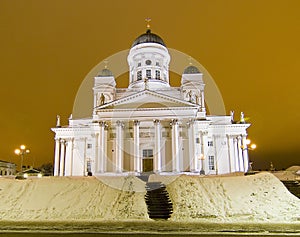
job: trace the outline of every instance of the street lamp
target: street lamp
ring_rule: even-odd
[[[204,159],[205,159],[203,154],[201,154],[199,158],[201,161],[201,166],[200,175],[205,175],[204,166]]]
[[[15,149],[14,152],[15,154],[21,157],[21,171],[23,171],[23,162],[24,156],[25,154],[29,154],[30,152],[30,151],[28,148],[27,150],[25,145],[21,145],[20,148]]]
[[[255,150],[257,146],[255,145],[257,144],[251,143],[251,140],[250,139],[246,139],[245,144],[246,145],[242,145],[239,147],[243,150],[241,151],[248,150]],[[248,157],[248,169],[247,173],[253,173],[253,171],[252,167],[253,161],[252,163]],[[248,156],[249,158],[249,153]]]

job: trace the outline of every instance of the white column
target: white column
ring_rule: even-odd
[[[249,168],[249,161],[248,154],[248,150],[246,142],[246,135],[242,135],[242,147],[243,157],[244,167],[244,171],[247,172]]]
[[[205,132],[201,131],[200,133],[200,137],[201,151],[202,157],[200,157],[201,163],[200,174],[206,174],[206,170],[205,163],[206,154],[204,146],[205,142],[204,139],[204,135],[207,135],[207,132]],[[197,158],[195,161],[195,170],[197,171],[200,169],[197,167],[198,161],[197,163]]]
[[[122,122],[118,121],[116,123],[116,165],[116,172],[122,172],[123,170],[123,141],[122,132],[123,126]]]
[[[179,158],[178,160],[179,154],[179,128],[178,121],[177,119],[173,119],[171,123],[172,125],[172,170],[176,172],[178,172],[180,171],[179,162]]]
[[[154,172],[161,172],[162,167],[161,152],[161,136],[162,136],[161,132],[161,128],[160,121],[156,119],[155,121],[154,119],[155,133],[155,143],[154,160]]]
[[[55,153],[54,168],[54,176],[58,176],[59,174],[59,168],[60,156],[59,158],[60,150],[60,140],[61,139],[57,138],[55,140]]]
[[[197,158],[195,152],[195,145],[196,141],[194,129],[194,121],[192,120],[190,120],[187,125],[188,127],[188,132],[189,150],[189,158],[190,170],[191,172],[195,172],[196,171],[197,163]]]
[[[103,122],[99,122],[99,129],[100,127],[98,142],[98,153],[97,172],[104,173],[106,169],[105,170],[106,165],[105,156],[105,132],[104,134],[105,123]]]
[[[227,134],[226,136],[227,138],[227,145],[228,153],[229,169],[230,174],[231,172],[235,172],[234,160],[234,156],[232,154],[232,148],[231,143],[232,139],[230,135]]]
[[[65,176],[71,176],[72,174],[72,170],[73,160],[72,161],[73,154],[72,156],[73,150],[73,139],[68,139],[65,144],[66,144],[65,162]]]
[[[65,140],[61,140],[60,143],[60,147],[61,145],[60,150],[61,150],[60,157],[60,165],[59,172],[59,176],[64,176],[64,171],[65,167],[64,169],[65,163]]]
[[[107,149],[108,133],[108,128],[107,124],[105,124],[104,129],[104,143],[103,147],[104,161],[104,172],[107,172],[107,166],[108,160]]]
[[[237,171],[235,172],[240,171],[239,155],[238,148],[238,140],[237,136],[233,138],[233,146],[235,166],[235,171]]]
[[[217,176],[219,172],[218,169],[219,169],[218,164],[218,160],[219,156],[218,158],[217,143],[217,139],[219,136],[214,135],[212,136],[213,138],[213,144],[215,156],[215,168],[216,174]]]
[[[244,166],[243,153],[242,144],[242,140],[241,136],[238,136],[237,139],[237,143],[238,155],[239,165],[240,171],[244,171]]]
[[[100,161],[100,146],[99,142],[100,144],[99,137],[99,131],[98,129],[94,129],[96,130],[94,137],[95,137],[95,146],[94,150],[95,158],[95,171],[93,172],[98,173],[100,169],[100,167],[99,169]]]
[[[204,90],[202,90],[201,93],[201,111],[204,112],[206,111],[205,106],[204,94]]]
[[[83,138],[82,138],[84,142],[84,158],[83,156],[84,160],[84,165],[83,176],[87,176],[87,160],[88,162],[87,157],[87,138],[85,137]]]
[[[140,122],[136,120],[134,122],[134,139],[133,143],[134,147],[134,171],[137,172],[141,172],[141,164],[140,149],[139,132],[139,126]]]

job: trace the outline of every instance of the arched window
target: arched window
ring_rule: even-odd
[[[151,70],[146,70],[146,77],[149,79],[151,79]]]
[[[138,71],[137,74],[137,80],[142,80],[142,71]]]
[[[156,79],[160,79],[160,72],[161,71],[157,70],[155,72],[155,77]]]

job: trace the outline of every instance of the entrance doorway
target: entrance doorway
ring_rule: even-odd
[[[152,172],[153,170],[153,149],[143,149],[143,172]]]
[[[153,159],[149,158],[145,158],[144,160],[143,158],[143,172],[152,172],[153,170]]]

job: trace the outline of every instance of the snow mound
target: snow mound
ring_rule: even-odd
[[[300,200],[290,193],[280,181],[270,173],[261,173],[256,175],[227,177],[218,177],[182,176],[178,177],[171,183],[166,186],[173,204],[173,213],[170,220],[183,221],[190,221],[194,220],[211,221],[238,222],[242,221],[261,222],[300,222]]]
[[[19,180],[6,178],[0,178],[0,220],[5,221],[92,221],[115,220],[149,220],[148,212],[144,197],[146,193],[145,182],[133,176],[120,176],[116,177],[101,176],[97,177],[45,177],[38,179]],[[164,175],[151,175],[150,181],[159,181],[165,183],[173,206],[173,213],[169,221],[230,222],[291,222],[300,223],[300,199],[289,193],[283,184],[273,175],[269,173],[260,173],[255,175],[243,176],[218,176]]]
[[[300,171],[300,166],[292,166],[288,168],[285,170],[288,171],[296,172]]]
[[[146,190],[138,192],[134,192],[134,185],[141,183],[135,176],[129,176],[125,177],[115,177],[111,180],[117,188],[113,188],[112,185],[105,184],[100,178],[90,177],[46,177],[38,179],[19,180],[0,178],[0,220],[16,220],[20,221],[25,220],[49,220],[70,221],[74,220],[121,219],[148,219],[147,208],[144,199]]]

